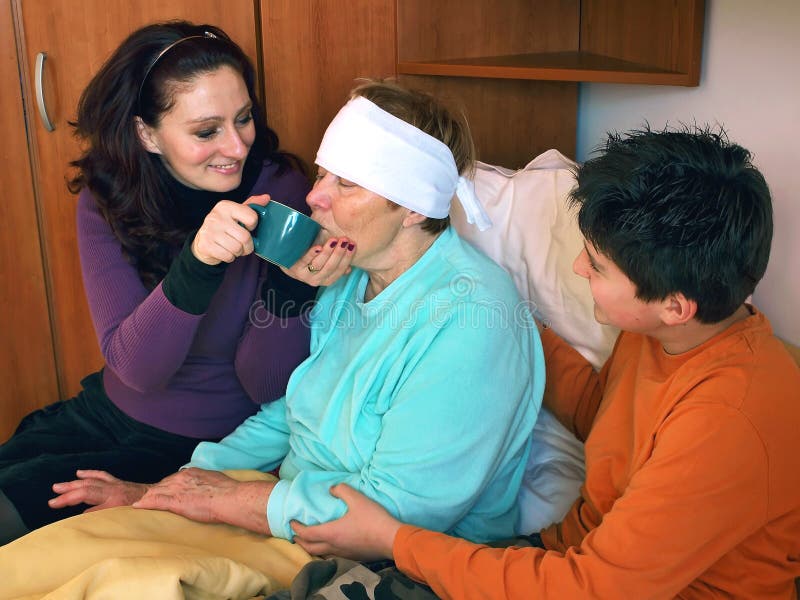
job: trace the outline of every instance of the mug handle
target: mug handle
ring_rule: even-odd
[[[261,219],[266,218],[266,210],[265,206],[256,204],[246,204],[255,211],[259,219],[259,224]],[[259,225],[257,224],[255,228],[250,232],[253,240],[254,249],[257,254],[259,251],[259,239],[256,235],[257,230]]]

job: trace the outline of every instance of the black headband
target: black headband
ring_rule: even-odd
[[[137,96],[137,106],[141,114],[141,96],[144,85],[154,67],[163,56],[170,50],[179,44],[187,40],[194,39],[218,39],[218,36],[208,31],[204,31],[202,35],[192,35],[181,38],[171,43],[164,48],[159,53],[147,68],[141,81]]]

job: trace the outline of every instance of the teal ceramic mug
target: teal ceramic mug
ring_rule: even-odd
[[[262,258],[283,267],[289,268],[298,261],[314,242],[320,230],[320,225],[305,215],[281,203],[272,200],[265,206],[248,204],[258,215],[258,223],[256,227],[251,233],[253,240],[256,254]]]

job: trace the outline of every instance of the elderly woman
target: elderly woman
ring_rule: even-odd
[[[324,238],[354,245],[350,272],[321,290],[311,314],[311,354],[291,375],[285,397],[266,406],[218,443],[199,443],[187,468],[152,485],[122,482],[103,472],[84,471],[77,481],[55,485],[54,507],[83,501],[101,508],[124,504],[173,512],[197,521],[235,525],[259,533],[291,539],[293,521],[314,525],[343,516],[347,506],[328,491],[343,481],[379,503],[399,519],[476,541],[511,536],[515,531],[517,495],[544,386],[543,357],[535,323],[507,273],[458,237],[448,220],[451,199],[457,195],[471,220],[480,228],[490,225],[464,174],[472,167],[474,149],[466,126],[427,95],[385,83],[370,82],[358,87],[327,129],[317,155],[318,175],[307,200]],[[342,270],[338,257],[322,253],[289,271],[312,284],[326,283],[329,272]],[[235,469],[270,471],[280,466],[278,481],[238,481],[219,471]]]

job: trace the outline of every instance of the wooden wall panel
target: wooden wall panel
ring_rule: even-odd
[[[23,102],[19,82],[12,16],[9,3],[0,4],[0,99],[0,129],[5,137],[0,149],[0,187],[3,191],[3,199],[0,203],[0,346],[0,442],[6,441],[22,416],[41,405],[57,400],[56,373],[32,180],[28,156]]]
[[[282,146],[298,155],[313,169],[313,163],[320,140],[329,122],[345,102],[349,91],[358,77],[394,77],[396,63],[395,40],[395,0],[349,0],[345,3],[338,0],[261,0],[261,14],[267,118],[280,137]]]
[[[681,85],[697,85],[699,80],[705,7],[704,0],[595,0],[583,0],[581,4],[581,50],[663,69],[687,74],[687,80]]]
[[[566,82],[545,82],[517,80],[434,77],[402,75],[399,80],[406,85],[428,91],[446,102],[451,109],[465,112],[476,144],[479,160],[509,168],[520,168],[540,153],[553,147],[570,157],[574,157],[577,110],[577,84]]]
[[[400,61],[432,60],[578,50],[580,20],[580,0],[504,0],[500,2],[488,2],[481,0],[397,0],[398,16],[398,53]]]
[[[408,61],[435,61],[516,55],[530,53],[553,53],[579,50],[580,0],[506,0],[492,3],[481,0],[397,0],[398,58],[401,63]],[[466,113],[476,144],[480,160],[517,169],[546,149],[555,148],[570,156],[574,156],[577,103],[577,84],[570,82],[545,82],[532,80],[416,75],[401,75],[400,80],[410,86],[428,90]]]

